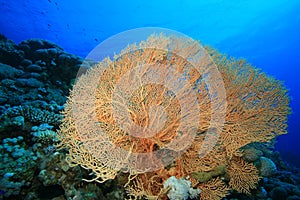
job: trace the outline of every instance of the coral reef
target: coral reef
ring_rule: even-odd
[[[81,180],[79,176],[83,174],[78,168],[70,168],[64,160],[64,155],[57,152],[54,145],[57,141],[57,136],[56,132],[61,122],[62,115],[60,113],[64,108],[65,101],[82,59],[76,56],[64,52],[62,48],[48,41],[40,40],[36,39],[23,41],[18,45],[2,36],[0,40],[0,133],[1,140],[0,151],[1,162],[0,169],[0,199],[42,199],[61,196],[68,198],[76,196],[82,196],[86,193],[85,199],[95,199],[94,196],[101,197],[101,192],[100,188],[96,189],[91,186],[78,187]],[[46,52],[41,56],[41,52]],[[87,192],[88,188],[91,192]]]
[[[264,177],[269,177],[276,174],[277,172],[277,168],[274,162],[270,159],[262,156],[263,157],[260,157],[259,167],[260,175]]]
[[[133,45],[124,50],[115,60],[105,59],[85,74],[81,76],[74,86],[66,105],[61,127],[58,135],[60,142],[59,147],[68,149],[67,160],[71,166],[79,166],[93,171],[94,177],[87,181],[97,181],[101,183],[116,178],[119,172],[124,172],[128,177],[128,181],[125,185],[129,196],[136,198],[165,199],[171,194],[163,188],[164,183],[172,177],[188,179],[191,183],[192,187],[200,189],[200,199],[220,199],[228,195],[231,189],[240,193],[249,194],[258,186],[260,178],[258,170],[253,163],[243,160],[243,147],[256,142],[271,146],[269,142],[277,136],[286,133],[287,117],[290,111],[287,92],[282,83],[266,75],[243,60],[238,60],[219,54],[216,50],[210,49],[205,50],[196,42],[174,37],[157,36],[153,35],[138,45]],[[210,68],[216,66],[222,78],[222,83],[226,90],[226,107],[223,101],[218,101],[218,94],[210,93],[210,88],[218,88],[220,82],[215,72]],[[224,110],[224,124],[210,124],[212,118],[221,116],[213,115]],[[216,132],[220,132],[215,144],[208,144],[204,143],[206,137],[214,137]],[[189,96],[189,86],[196,92],[197,106]],[[213,146],[211,150],[203,155],[198,153],[203,145]],[[183,102],[189,106],[189,112],[185,114]],[[200,71],[194,67],[191,61],[195,61],[200,67]],[[201,113],[200,117],[195,113],[196,107]],[[187,87],[183,84],[183,80],[189,83]],[[211,85],[206,81],[211,76]],[[185,195],[177,199],[186,199]],[[190,129],[180,129],[186,126]],[[171,162],[165,161],[171,157]],[[153,79],[157,82],[148,81]],[[168,84],[172,82],[175,86]]]
[[[28,150],[23,147],[23,137],[20,136],[16,138],[7,138],[3,139],[2,144],[0,147],[1,154],[0,155],[1,158],[0,175],[2,178],[0,181],[0,188],[5,191],[5,196],[7,197],[11,195],[18,195],[20,191],[22,186],[24,186],[30,182],[34,178],[34,174],[32,174],[33,169],[36,168],[36,163],[37,157],[32,151]]]
[[[277,118],[278,126],[271,128],[267,140],[285,131],[285,113],[284,105],[285,93],[281,83],[263,74],[243,61],[227,57],[210,48],[206,49],[217,64],[222,75],[226,77],[225,84],[229,93],[225,128],[232,133],[225,137],[227,132],[223,131],[216,145],[209,154],[200,158],[197,150],[201,147],[209,126],[209,119],[212,114],[212,100],[207,96],[205,82],[197,81],[198,74],[181,58],[174,54],[181,54],[178,49],[173,55],[175,60],[171,62],[172,54],[168,54],[168,48],[157,51],[133,51],[135,57],[121,56],[118,61],[107,61],[111,65],[102,81],[110,80],[100,89],[106,92],[109,87],[116,85],[110,79],[126,73],[122,71],[111,73],[140,56],[140,61],[157,63],[170,62],[177,63],[180,72],[189,72],[187,80],[194,82],[194,86],[200,86],[198,99],[202,101],[199,108],[203,114],[200,119],[201,125],[192,143],[181,153],[160,151],[177,158],[163,161],[163,168],[143,173],[124,168],[118,171],[111,171],[106,164],[97,160],[92,151],[81,144],[83,135],[79,132],[75,135],[72,118],[62,117],[61,112],[65,108],[65,117],[71,107],[69,102],[64,106],[71,87],[74,82],[76,74],[83,59],[68,53],[52,42],[38,39],[30,39],[17,44],[0,35],[0,155],[1,159],[0,172],[0,199],[14,200],[19,199],[49,199],[53,200],[84,199],[118,200],[129,199],[166,199],[176,194],[169,191],[172,187],[167,186],[168,182],[175,187],[178,179],[185,192],[178,194],[184,199],[188,194],[191,199],[195,194],[197,199],[253,199],[264,200],[285,198],[291,200],[300,198],[300,170],[287,165],[271,147],[274,142],[268,143],[254,143],[251,134],[255,134],[259,142],[262,140],[254,127],[247,128],[252,123],[259,129],[266,130],[263,124],[268,120],[273,127],[272,116],[264,115],[270,111]],[[134,123],[146,126],[156,115],[162,122],[164,118],[159,118],[154,111],[162,113],[160,107],[155,108],[151,105],[172,106],[164,113],[174,117],[166,118],[167,124],[173,124],[164,132],[159,132],[144,140],[140,137],[123,135],[125,137],[114,136],[117,130],[107,135],[109,140],[128,152],[152,152],[167,147],[178,133],[175,121],[180,117],[176,114],[182,109],[175,93],[167,92],[167,96],[161,95],[169,89],[149,84],[133,92],[132,102],[140,102],[136,105],[128,104]],[[231,186],[239,183],[239,176],[230,175],[230,171],[239,171],[246,178],[255,182],[257,172],[260,177],[259,183],[248,184],[236,189],[248,188],[252,195],[239,193]],[[102,96],[98,93],[98,103],[107,99],[106,104],[98,108],[98,117],[110,123],[111,111],[106,109],[110,102],[108,96]],[[116,163],[110,158],[115,158],[123,166],[121,161],[122,157],[117,151],[105,152],[103,148],[102,155],[110,153],[109,165]],[[170,40],[166,41],[164,36],[157,40],[151,40],[157,45],[175,44]],[[58,137],[71,149],[56,150]],[[234,141],[236,135],[252,141],[251,145],[243,140]],[[177,47],[185,48],[185,52],[191,52],[191,43]],[[108,130],[118,124],[108,123]],[[145,91],[156,89],[147,96]],[[113,68],[112,64],[120,64],[120,67]],[[253,174],[247,173],[247,169],[253,170]],[[85,68],[89,68],[90,63],[85,63]],[[94,179],[101,182],[86,182]],[[274,96],[276,89],[282,89]],[[111,173],[105,174],[102,168]],[[261,93],[256,92],[259,85]],[[272,108],[267,108],[273,101]],[[250,92],[252,96],[244,96]],[[104,127],[104,123],[96,124]],[[73,90],[70,96],[75,96]],[[261,131],[263,136],[267,131]],[[149,41],[142,44],[149,45]],[[57,131],[61,124],[61,131]],[[251,189],[253,185],[258,189]],[[127,65],[127,71],[131,65]],[[248,98],[248,102],[242,101]],[[232,147],[226,147],[232,143]],[[129,48],[126,53],[133,49]],[[170,79],[176,83],[180,82]],[[250,105],[252,99],[254,104]]]

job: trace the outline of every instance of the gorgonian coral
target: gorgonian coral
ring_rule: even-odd
[[[59,132],[60,146],[68,149],[67,160],[70,165],[79,165],[94,172],[95,177],[88,181],[103,182],[116,177],[119,172],[129,180],[125,185],[129,198],[167,199],[168,188],[163,188],[164,182],[172,176],[189,179],[192,187],[201,189],[199,199],[220,199],[226,196],[232,188],[245,194],[255,187],[259,179],[257,170],[253,165],[241,159],[242,154],[241,147],[254,142],[268,142],[278,135],[286,133],[287,117],[290,111],[288,94],[282,83],[266,75],[243,60],[228,58],[211,49],[205,49],[197,42],[173,36],[153,35],[138,45],[130,45],[112,60],[108,58],[89,70],[77,80],[66,105],[63,122]]]

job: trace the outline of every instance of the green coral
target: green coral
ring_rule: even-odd
[[[204,182],[208,182],[210,180],[214,177],[217,177],[221,175],[225,174],[226,170],[225,166],[224,165],[220,165],[216,167],[211,171],[207,172],[202,171],[194,172],[191,174],[192,177],[202,183]]]

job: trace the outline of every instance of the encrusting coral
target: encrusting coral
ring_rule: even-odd
[[[163,187],[165,181],[171,177],[188,179],[194,189],[200,188],[199,199],[221,199],[229,194],[231,190],[248,194],[255,188],[259,180],[258,172],[254,165],[243,160],[241,147],[254,142],[268,142],[276,136],[286,133],[287,117],[290,111],[287,92],[282,83],[266,75],[243,60],[236,60],[225,56],[212,49],[205,49],[197,42],[171,36],[153,35],[138,45],[130,45],[112,60],[105,59],[78,79],[68,99],[59,133],[60,147],[68,149],[67,161],[71,166],[78,165],[93,171],[94,177],[90,181],[104,182],[121,174],[129,179],[125,186],[130,199],[167,199],[168,189]],[[220,100],[221,93],[212,91],[224,86],[226,93],[225,98]],[[204,155],[198,153],[204,145],[212,147]],[[211,66],[216,66],[217,72],[213,71]],[[216,137],[207,141],[207,137]],[[219,112],[225,115],[215,115]]]

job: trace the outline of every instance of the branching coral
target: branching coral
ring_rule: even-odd
[[[229,194],[230,188],[227,186],[226,186],[224,182],[218,178],[214,178],[216,179],[211,180],[208,182],[200,185],[199,188],[201,189],[200,198],[202,200],[219,200]]]
[[[228,170],[229,170],[230,178],[229,186],[235,190],[241,193],[243,193],[250,194],[251,190],[252,189],[256,188],[256,186],[260,178],[258,175],[258,171],[254,165],[250,163],[246,163],[246,162],[239,158],[236,158],[231,161],[231,164]]]
[[[235,155],[238,149],[252,142],[268,142],[276,136],[286,133],[287,124],[287,116],[290,112],[289,105],[289,99],[287,96],[287,91],[283,86],[281,82],[261,72],[260,70],[253,67],[244,60],[229,59],[215,51],[211,53],[222,75],[226,89],[227,101],[227,107],[226,122],[224,126],[224,130],[221,135],[223,147],[224,145],[229,156]]]
[[[91,181],[103,182],[115,178],[120,171],[129,178],[125,188],[131,198],[166,199],[168,190],[163,188],[164,182],[171,176],[178,178],[189,178],[192,186],[201,190],[200,199],[220,199],[226,196],[231,189],[244,193],[250,193],[259,179],[257,171],[253,165],[242,160],[241,147],[253,142],[268,142],[276,136],[286,133],[286,124],[289,111],[289,99],[282,83],[266,75],[243,60],[230,59],[211,49],[206,50],[197,42],[181,38],[154,35],[137,45],[131,45],[113,59],[105,59],[78,79],[67,102],[59,134],[60,146],[69,150],[67,160],[72,165],[79,165],[84,168],[92,170],[95,176]],[[231,176],[229,182],[224,181],[225,172]],[[226,93],[222,89],[226,89]]]

